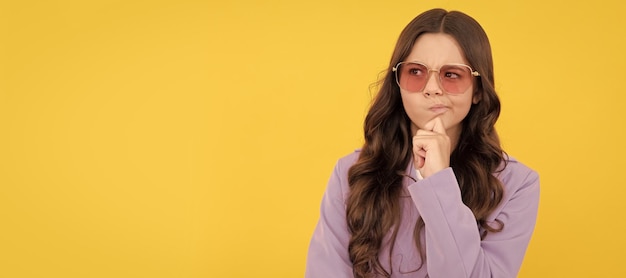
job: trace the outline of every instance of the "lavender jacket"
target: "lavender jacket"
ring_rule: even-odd
[[[408,177],[403,180],[404,191],[400,201],[402,205],[402,218],[390,261],[389,252],[389,244],[384,245],[379,254],[379,259],[384,268],[391,273],[391,277],[419,277],[442,278],[471,277],[515,277],[519,270],[536,222],[539,198],[539,181],[538,174],[509,156],[507,167],[496,175],[504,184],[504,195],[501,203],[488,218],[489,223],[497,219],[505,223],[502,232],[490,233],[481,241],[480,235],[483,230],[477,226],[476,220],[470,209],[462,203],[460,190],[452,168],[445,169],[427,178],[415,182]],[[305,277],[312,278],[353,277],[352,266],[348,253],[348,244],[350,236],[347,226],[345,209],[349,188],[347,178],[347,172],[357,159],[359,150],[339,160],[330,179],[321,204],[320,217],[309,246]],[[422,243],[425,243],[426,259],[422,267],[420,256],[416,249],[413,238],[414,227],[419,216],[423,218],[425,226],[421,234]],[[416,179],[412,164],[406,171]]]

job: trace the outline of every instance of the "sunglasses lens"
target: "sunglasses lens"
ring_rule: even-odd
[[[410,92],[421,92],[424,88],[426,84],[428,77],[429,73],[428,68],[424,65],[416,63],[405,63],[401,64],[396,72],[396,76],[398,84],[401,88]]]
[[[454,94],[458,94],[463,93],[471,86],[472,82],[472,75],[470,70],[468,67],[457,65],[444,65],[440,70],[439,75],[442,87],[447,93]]]

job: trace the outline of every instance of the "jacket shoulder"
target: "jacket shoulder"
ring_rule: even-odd
[[[361,151],[360,149],[356,149],[355,151],[340,158],[337,163],[340,168],[350,168],[358,159],[360,155]]]
[[[515,191],[534,184],[538,186],[539,174],[534,170],[529,167],[523,163],[514,158],[507,155],[505,158],[506,160],[505,168],[498,175],[504,184],[509,190],[513,189]]]

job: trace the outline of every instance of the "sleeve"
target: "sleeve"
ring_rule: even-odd
[[[475,218],[471,210],[462,202],[460,190],[455,176],[451,168],[447,168],[426,179],[416,182],[409,187],[409,191],[414,202],[425,223],[426,260],[429,276],[433,278],[480,277],[516,277],[521,265],[536,222],[539,198],[539,178],[536,172],[529,170],[520,179],[507,181],[520,184],[512,187],[515,192],[508,194],[495,218],[505,223],[502,232],[490,233],[481,241]]]
[[[341,175],[346,173],[342,172],[338,163],[330,179],[325,193],[322,200],[320,211],[320,217],[312,237],[309,248],[307,257],[305,278],[316,278],[353,277],[352,267],[347,250],[350,236],[345,216],[345,206],[344,195],[342,191],[342,181],[344,180]]]

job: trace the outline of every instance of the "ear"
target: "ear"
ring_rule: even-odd
[[[472,103],[474,104],[478,104],[480,102],[481,98],[478,93],[477,91],[475,92],[474,93],[472,99]]]

